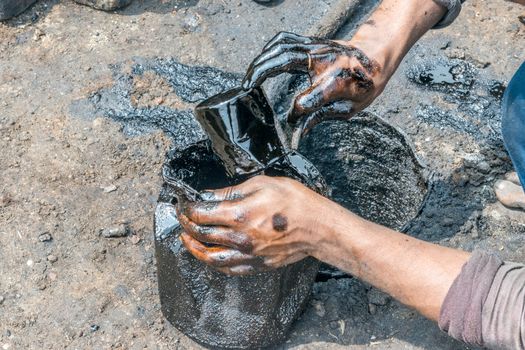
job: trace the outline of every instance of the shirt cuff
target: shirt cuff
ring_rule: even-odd
[[[437,29],[445,27],[452,23],[460,13],[462,4],[466,0],[432,0],[440,5],[444,7],[448,10],[444,17],[432,28]]]
[[[482,327],[482,316],[483,306],[488,295],[495,277],[503,261],[495,255],[480,251],[475,251],[469,260],[463,267],[461,272],[454,281],[447,294],[441,308],[439,323],[440,329],[448,333],[448,335],[456,339],[472,345],[480,347],[483,346]]]

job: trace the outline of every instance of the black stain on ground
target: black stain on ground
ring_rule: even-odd
[[[197,102],[234,87],[240,84],[240,76],[209,67],[190,66],[182,64],[173,59],[158,58],[154,59],[146,59],[136,58],[131,62],[112,65],[111,69],[113,73],[114,85],[108,88],[104,88],[92,94],[88,98],[75,101],[71,107],[71,114],[85,118],[93,118],[99,116],[110,118],[120,123],[123,128],[123,133],[129,136],[134,136],[155,131],[160,129],[173,139],[173,148],[182,148],[206,137],[193,114],[193,105]],[[132,103],[134,82],[148,72],[153,73],[168,82],[174,95],[181,101],[181,108],[175,108],[164,105],[155,105],[143,106]]]

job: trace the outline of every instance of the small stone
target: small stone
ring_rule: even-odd
[[[38,29],[35,29],[33,36],[33,41],[36,41],[40,40],[41,37],[45,35],[45,34],[41,29],[37,28]]]
[[[102,188],[105,193],[109,193],[117,190],[117,186],[112,184],[113,185],[105,186],[107,187],[102,187]]]
[[[101,328],[99,327],[101,326],[94,324],[90,326],[90,330],[93,332],[97,331]]]
[[[27,260],[26,264],[28,265],[26,266],[32,267],[34,263],[34,261],[30,259],[28,260]]]
[[[368,291],[367,295],[369,303],[377,305],[382,306],[386,305],[390,299],[389,295],[375,288],[373,288]]]
[[[17,138],[18,138],[19,141],[27,141],[31,139],[31,135],[27,132],[23,132],[19,134]]]
[[[48,275],[49,280],[54,281],[57,279],[57,274],[53,272],[50,272]]]
[[[47,256],[47,260],[52,263],[56,262],[58,259],[59,258],[54,255],[51,254]]]
[[[371,315],[375,315],[377,311],[377,306],[375,304],[369,303],[368,306],[368,310]]]
[[[98,117],[94,119],[92,123],[93,127],[96,128],[102,127],[105,123],[105,122],[104,118],[100,117]]]
[[[477,227],[474,226],[471,231],[470,234],[473,239],[476,239],[480,237],[479,232],[477,228]]]
[[[107,11],[112,11],[117,9],[122,8],[130,4],[132,0],[75,0],[75,2],[92,7],[96,9]]]
[[[33,280],[37,289],[43,291],[41,290],[45,290],[47,288],[47,284],[45,279],[44,276],[39,276],[33,279]]]
[[[0,296],[0,305],[2,305],[4,303],[5,299],[5,297],[4,296]]]
[[[132,244],[136,245],[137,244],[141,241],[141,238],[137,235],[132,235],[130,238]]]
[[[478,168],[482,173],[487,174],[491,171],[491,167],[488,162],[484,161],[482,161],[478,163]]]
[[[321,317],[321,318],[325,316],[326,312],[324,305],[320,302],[315,302],[314,305],[314,309],[317,316]]]
[[[40,242],[48,242],[52,241],[53,238],[52,237],[48,232],[43,232],[45,233],[41,233],[38,238]]]
[[[201,23],[201,19],[199,15],[195,13],[189,13],[183,18],[182,22],[182,26],[185,33],[191,33],[196,31],[199,27]]]
[[[0,207],[6,207],[11,203],[11,199],[9,195],[7,194],[1,194],[0,197]]]
[[[127,236],[128,232],[128,227],[124,224],[120,224],[118,225],[113,227],[107,228],[101,230],[100,235],[101,235],[106,238],[112,238],[123,237]]]
[[[453,218],[447,217],[445,218],[444,218],[442,223],[444,227],[450,227],[454,224],[455,220]]]

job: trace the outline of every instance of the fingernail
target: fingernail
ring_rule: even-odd
[[[201,193],[201,198],[205,201],[211,201],[215,199],[215,194],[213,192],[209,191],[205,191]]]

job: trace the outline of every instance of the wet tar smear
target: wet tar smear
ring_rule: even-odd
[[[469,135],[481,143],[498,143],[501,138],[500,134],[501,124],[500,101],[505,89],[505,83],[493,80],[487,81],[480,78],[478,69],[466,60],[438,58],[440,59],[427,59],[416,62],[405,72],[409,80],[420,86],[442,93],[443,100],[457,107],[449,109],[439,108],[432,105],[421,105],[417,112],[417,118],[439,129],[447,129]]]
[[[153,59],[146,59],[136,58],[132,61],[111,66],[113,73],[114,85],[108,88],[104,88],[94,93],[86,99],[75,101],[71,107],[71,113],[79,117],[92,118],[100,116],[110,118],[122,124],[124,134],[134,136],[158,130],[162,130],[173,139],[173,147],[180,149],[206,137],[195,119],[193,113],[194,104],[221,92],[228,90],[240,84],[241,76],[209,67],[199,67],[184,65],[172,59],[159,58]],[[133,103],[134,85],[145,73],[150,73],[168,82],[176,99],[180,100],[180,108],[162,105],[140,106]]]

